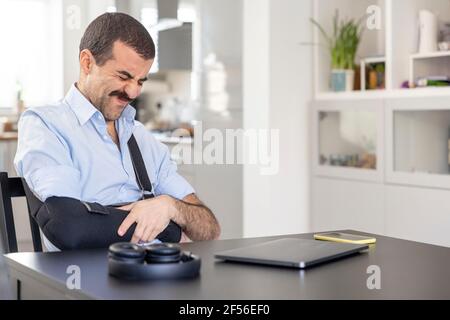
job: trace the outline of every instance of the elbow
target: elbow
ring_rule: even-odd
[[[221,232],[221,228],[218,222],[216,222],[214,227],[212,229],[211,236],[209,240],[218,240],[220,238]]]
[[[61,250],[74,250],[82,248],[83,244],[83,235],[77,230],[73,227],[67,225],[63,225],[54,223],[47,225],[43,232],[48,239],[49,239],[51,243]]]
[[[219,222],[218,224],[217,222],[216,232],[214,234],[213,240],[219,240],[220,236],[220,235],[222,231],[220,228]]]

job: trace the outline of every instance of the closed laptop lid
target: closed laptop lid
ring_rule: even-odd
[[[305,268],[320,263],[333,260],[359,252],[368,248],[367,244],[355,244],[337,243],[325,241],[291,238],[284,238],[245,247],[219,252],[214,255],[219,259],[231,261],[252,263],[299,268]]]

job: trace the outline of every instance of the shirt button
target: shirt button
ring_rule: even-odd
[[[103,139],[106,140],[108,139],[107,135],[103,135]]]

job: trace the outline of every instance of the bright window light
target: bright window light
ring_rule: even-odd
[[[62,40],[61,27],[62,11],[60,1],[54,0],[1,0],[0,5],[0,38],[2,49],[0,53],[0,65],[3,75],[0,79],[0,108],[15,108],[19,89],[22,88],[22,98],[25,102],[26,106],[46,104],[62,97],[63,84],[62,77]]]

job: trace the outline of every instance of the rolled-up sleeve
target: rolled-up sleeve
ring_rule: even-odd
[[[157,150],[159,165],[159,169],[157,173],[158,179],[158,183],[154,192],[158,195],[163,194],[167,194],[172,196],[178,199],[182,199],[186,196],[196,191],[193,188],[177,171],[177,166],[175,162],[170,158],[170,152],[167,146],[158,141],[155,141]]]
[[[38,115],[29,109],[22,116],[19,122],[19,134],[18,145],[14,163],[16,169],[19,176],[24,177],[28,185],[39,198],[43,201],[49,197],[54,196],[64,196],[79,199],[81,194],[80,183],[80,171],[73,167],[68,145],[59,137],[57,133],[50,129]]]

